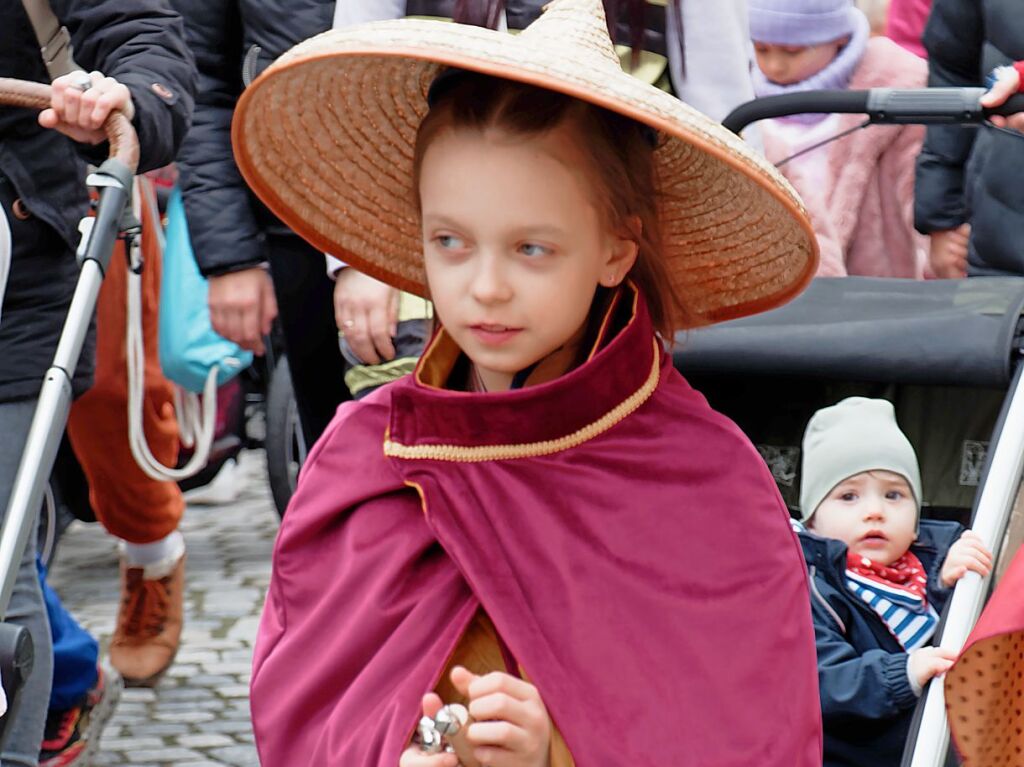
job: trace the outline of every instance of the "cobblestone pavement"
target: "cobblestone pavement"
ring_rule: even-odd
[[[240,494],[234,502],[215,506],[189,506],[182,524],[188,552],[183,641],[175,663],[156,689],[127,690],[105,731],[93,765],[202,767],[258,765],[249,718],[248,687],[252,646],[269,577],[271,550],[279,522],[268,492],[261,453],[245,453],[240,464]],[[117,544],[99,525],[75,523],[63,535],[50,581],[75,616],[105,644],[113,630],[119,596]]]

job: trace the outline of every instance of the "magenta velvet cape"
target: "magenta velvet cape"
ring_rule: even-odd
[[[771,475],[750,442],[681,378],[656,342],[645,309],[638,300],[632,318],[610,343],[582,367],[550,383],[506,393],[480,395],[439,390],[408,376],[358,404],[345,404],[309,457],[276,543],[272,580],[255,650],[250,704],[262,767],[395,767],[417,721],[421,695],[432,688],[473,614],[482,606],[538,691],[579,765],[649,765],[653,767],[811,767],[822,763],[814,639],[802,556]],[[512,446],[509,452],[547,454],[486,460],[450,460],[485,457],[493,446]],[[420,366],[436,364],[444,345],[436,340]],[[388,438],[391,453],[420,451],[430,457],[387,457],[382,446]],[[473,455],[445,454],[438,447],[473,448]]]

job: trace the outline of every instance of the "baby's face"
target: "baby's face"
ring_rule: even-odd
[[[812,46],[793,46],[762,43],[754,42],[757,64],[769,81],[782,85],[791,85],[805,80],[821,71],[836,57],[846,40],[840,40]]]
[[[883,565],[890,565],[905,553],[916,538],[917,504],[906,478],[892,472],[877,470],[854,475],[840,482],[819,505],[810,521],[809,527],[819,535],[840,540],[846,543],[850,551]]]

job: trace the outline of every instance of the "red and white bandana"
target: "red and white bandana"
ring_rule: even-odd
[[[882,565],[864,556],[848,552],[847,570],[861,577],[861,578],[887,588],[902,591],[926,603],[927,574],[918,557],[908,550],[905,554],[888,566]]]

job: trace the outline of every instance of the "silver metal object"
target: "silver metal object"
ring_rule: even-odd
[[[87,74],[83,72],[75,79],[71,86],[82,92],[85,92],[93,87],[92,78]]]
[[[35,534],[37,519],[69,412],[72,395],[72,380],[93,316],[105,270],[109,262],[123,211],[129,200],[129,189],[105,173],[96,173],[105,177],[96,216],[96,223],[87,241],[80,274],[51,366],[45,376],[15,479],[11,489],[6,512],[0,525],[0,621],[6,614],[20,561],[30,536]]]
[[[443,752],[452,753],[453,749],[449,741],[450,737],[459,733],[469,723],[469,713],[465,706],[458,704],[452,704],[442,707],[435,717],[423,716],[417,727],[417,743],[423,752],[429,754],[435,754]]]
[[[1010,389],[1011,394],[1002,425],[992,451],[987,474],[971,526],[990,551],[998,551],[1010,517],[1024,467],[1024,375],[1019,367]],[[955,651],[960,651],[983,609],[990,579],[969,571],[955,586],[942,633],[934,644]],[[921,721],[909,767],[943,767],[950,744],[950,735],[941,680],[934,680],[928,687]]]

